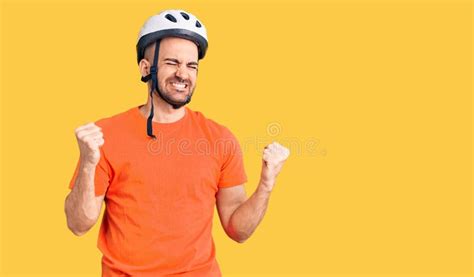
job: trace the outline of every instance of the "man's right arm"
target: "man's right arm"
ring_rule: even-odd
[[[65,211],[67,219],[67,223],[68,227],[75,235],[80,236],[86,233],[97,221],[100,215],[102,205],[105,195],[95,196],[95,187],[94,183],[96,167],[100,158],[100,148],[104,143],[103,135],[100,128],[93,123],[90,123],[86,125],[78,127],[75,132],[80,151],[80,161],[77,176],[73,188],[66,198],[65,203]]]
[[[95,166],[81,165],[73,188],[66,198],[65,203],[65,209],[68,227],[76,236],[81,236],[87,232],[97,221],[100,215],[102,205],[105,195],[95,196],[94,187]]]

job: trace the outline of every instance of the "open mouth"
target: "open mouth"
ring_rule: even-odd
[[[185,91],[188,87],[189,86],[185,83],[177,82],[171,82],[171,86],[177,91],[181,92]]]

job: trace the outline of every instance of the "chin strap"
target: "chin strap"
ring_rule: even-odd
[[[153,93],[153,92],[155,88],[159,91],[158,87],[157,72],[157,61],[159,49],[159,41],[156,41],[154,56],[153,60],[153,64],[150,69],[150,74],[140,79],[144,82],[148,82],[151,77],[152,83],[152,85],[150,91],[151,102],[151,106],[150,113],[147,119],[147,135],[152,138],[156,140],[156,136],[153,133],[153,129],[152,122],[154,115]]]

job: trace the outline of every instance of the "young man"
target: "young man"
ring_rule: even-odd
[[[269,144],[263,151],[261,178],[256,190],[248,199],[243,186],[247,179],[243,166],[241,149],[235,137],[229,129],[184,106],[191,100],[196,84],[199,60],[203,58],[207,49],[207,36],[205,27],[194,15],[181,10],[167,10],[148,19],[140,31],[137,47],[137,59],[143,82],[147,82],[149,93],[147,103],[130,109],[117,115],[78,127],[75,132],[80,150],[80,157],[70,185],[71,191],[66,199],[65,208],[69,230],[79,236],[84,234],[98,221],[103,201],[106,207],[98,238],[98,247],[103,254],[102,276],[222,276],[215,257],[215,248],[211,233],[214,206],[216,205],[222,226],[229,237],[240,243],[248,239],[264,216],[276,178],[289,154],[289,150],[277,143]]]

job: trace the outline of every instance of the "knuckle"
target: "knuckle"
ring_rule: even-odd
[[[92,137],[91,134],[84,134],[83,137],[84,140],[90,141]]]

